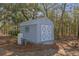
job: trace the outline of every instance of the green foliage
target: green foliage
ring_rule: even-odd
[[[11,36],[17,36],[19,32],[18,30],[11,30],[7,33]]]
[[[61,16],[63,8],[65,7],[62,6],[65,4],[44,4],[38,3],[40,4],[35,3],[31,3],[23,4],[19,3],[18,4],[16,3],[15,3],[11,4],[13,3],[7,4],[8,3],[4,4],[0,4],[0,6],[2,9],[0,11],[0,22],[1,20],[4,24],[1,28],[1,30],[4,30],[2,31],[12,36],[17,36],[18,32],[19,34],[18,25],[22,22],[24,22],[30,19],[34,19],[35,18],[35,14],[39,11],[43,12],[46,16],[47,14],[47,17],[53,21],[55,29],[55,31],[54,31],[56,36],[54,37],[58,36],[56,37],[59,37],[62,29],[61,24],[62,23],[63,27],[63,31],[61,32],[65,33],[63,35],[67,36],[67,34],[71,35],[69,34],[75,34],[73,35],[77,34],[78,30],[79,15],[79,8],[75,8],[71,11],[73,12],[65,11],[62,18]],[[63,7],[62,9],[61,7],[62,7]],[[62,19],[62,21],[60,20]]]

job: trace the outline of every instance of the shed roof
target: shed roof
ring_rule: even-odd
[[[39,18],[31,20],[24,22],[21,23],[20,26],[28,25],[37,24],[52,24],[52,21],[49,19],[45,17],[46,18]]]

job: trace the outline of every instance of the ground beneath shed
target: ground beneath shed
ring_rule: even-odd
[[[52,45],[42,45],[28,44],[25,46],[21,46],[17,45],[16,39],[17,41],[17,39],[13,37],[5,36],[0,36],[0,56],[66,56],[64,55],[69,56],[73,56],[71,55],[75,56],[79,56],[79,42],[78,44],[79,40],[77,39],[72,39],[60,40],[56,40],[54,44]]]

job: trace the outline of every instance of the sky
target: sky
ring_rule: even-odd
[[[73,10],[74,6],[75,5],[77,4],[70,3],[66,5],[66,11],[70,11],[69,12]]]
[[[72,11],[74,7],[78,7],[77,6],[79,7],[79,3],[68,3],[66,7],[66,11]]]

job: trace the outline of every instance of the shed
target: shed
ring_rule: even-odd
[[[53,22],[49,19],[45,17],[43,18],[39,18],[27,21],[28,22],[22,22],[20,25],[20,33],[24,34],[23,35],[23,40],[24,38],[26,42],[29,42],[37,44],[52,44],[54,39],[54,26]]]

